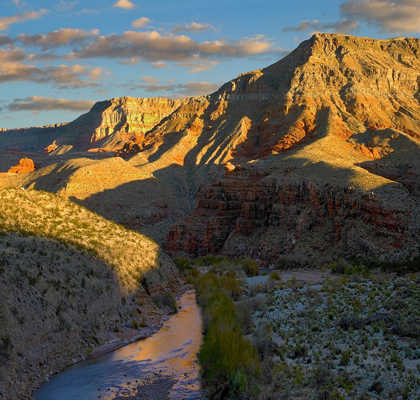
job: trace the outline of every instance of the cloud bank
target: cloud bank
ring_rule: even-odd
[[[16,99],[6,107],[7,110],[12,112],[31,111],[35,112],[46,111],[52,111],[59,110],[79,112],[87,111],[96,103],[93,101],[70,100],[59,98],[58,99],[50,97],[31,96],[23,99]]]

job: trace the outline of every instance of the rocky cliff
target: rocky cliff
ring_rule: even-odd
[[[122,149],[127,140],[132,140],[136,143],[143,143],[145,133],[156,127],[169,115],[174,114],[172,118],[176,117],[176,111],[183,106],[188,106],[194,103],[196,99],[175,100],[156,98],[139,99],[128,97],[123,97],[96,103],[89,112],[81,116],[71,123],[59,124],[50,126],[21,129],[1,130],[0,135],[1,139],[0,146],[1,150],[13,149],[36,152],[42,151],[49,154],[60,148],[64,148],[68,151],[84,151],[89,150],[116,151]]]
[[[384,254],[390,257],[404,260],[416,254],[418,243],[418,218],[414,224],[407,223],[412,217],[412,202],[408,198],[406,204],[385,204],[372,192],[366,193],[348,186],[310,180],[278,180],[255,173],[245,174],[241,171],[227,173],[225,179],[207,185],[199,191],[197,208],[181,221],[171,226],[167,235],[166,251],[172,254],[182,253],[199,257],[211,253],[222,253],[234,258],[252,257],[259,260],[264,266],[273,265],[277,267],[311,265],[336,259],[340,257],[384,259]]]

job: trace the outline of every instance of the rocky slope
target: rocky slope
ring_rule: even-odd
[[[96,104],[91,111],[70,124],[45,130],[45,137],[39,132],[34,136],[29,132],[26,143],[22,133],[4,132],[0,135],[0,149],[16,147],[26,151],[49,152],[39,163],[44,168],[21,177],[4,176],[0,181],[1,186],[19,185],[54,191],[78,201],[111,219],[152,235],[162,243],[166,234],[166,248],[173,254],[183,252],[194,255],[209,251],[222,251],[238,257],[254,256],[269,264],[288,257],[309,259],[326,255],[332,258],[343,255],[384,256],[400,259],[416,254],[419,231],[420,62],[420,40],[408,38],[377,40],[344,35],[316,34],[283,59],[267,68],[243,74],[223,86],[211,95],[177,100],[120,98]],[[83,158],[76,150],[103,151],[96,160]],[[116,153],[125,159],[117,161],[106,157]],[[67,158],[57,158],[60,148]]]
[[[118,336],[123,337],[135,327],[148,326],[150,333],[160,325],[163,312],[157,308],[151,298],[168,290],[178,293],[182,288],[182,283],[173,264],[156,243],[144,236],[126,229],[58,196],[44,192],[15,190],[0,190],[0,386],[0,397],[11,399],[27,398],[48,377],[90,354],[95,347]]]

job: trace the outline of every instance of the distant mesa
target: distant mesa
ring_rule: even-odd
[[[34,163],[33,159],[28,158],[24,157],[26,158],[21,158],[16,166],[12,166],[8,171],[9,173],[20,174],[24,174],[30,172],[32,172],[38,169],[38,165]]]

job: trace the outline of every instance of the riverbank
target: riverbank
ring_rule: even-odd
[[[204,316],[206,336],[204,344],[215,349],[199,355],[203,374],[203,383],[210,392],[230,398],[250,398],[254,399],[281,398],[327,399],[348,400],[356,398],[365,399],[399,399],[420,398],[420,307],[420,277],[419,273],[403,275],[341,262],[316,270],[305,269],[260,271],[256,276],[245,276],[236,263],[220,258],[211,265],[199,266],[198,270],[208,276],[198,277],[193,266],[184,268],[184,276],[196,282],[198,291],[204,294]],[[249,343],[248,359],[243,353],[236,354],[223,364],[223,354],[216,358],[222,367],[213,370],[215,350],[223,348],[227,336],[221,333],[229,329],[238,339],[240,335]],[[258,361],[254,361],[253,348],[258,353]]]
[[[200,311],[195,301],[195,291],[187,290],[178,301],[178,313],[171,316],[168,320],[164,321],[161,329],[150,337],[127,345],[113,352],[103,355],[96,356],[77,364],[60,374],[54,377],[35,394],[36,400],[51,400],[59,398],[63,400],[78,398],[87,399],[97,399],[134,398],[144,398],[147,394],[155,398],[181,398],[198,399],[202,397],[200,386],[199,369],[196,355],[200,348],[202,336],[201,329],[201,316]]]

